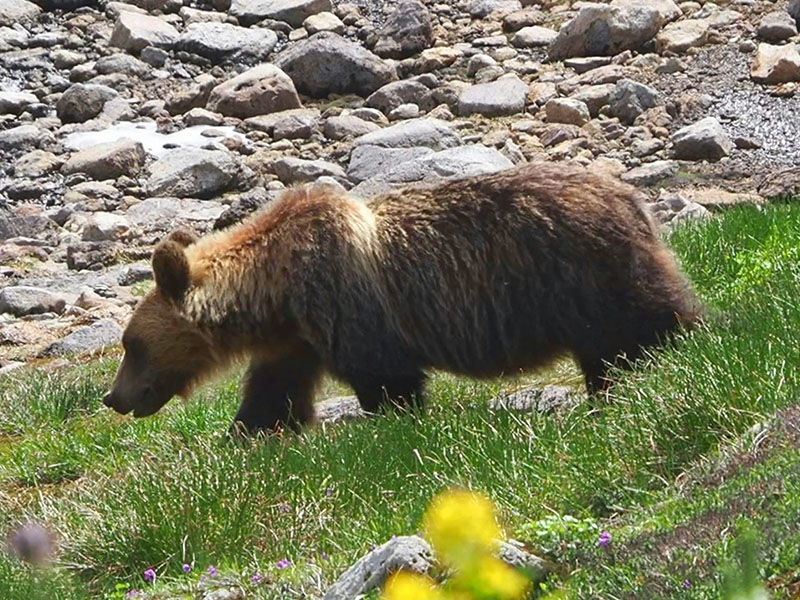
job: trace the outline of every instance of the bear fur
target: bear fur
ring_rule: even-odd
[[[388,192],[365,203],[325,186],[292,188],[270,205],[232,228],[197,239],[181,231],[159,244],[152,257],[156,286],[138,305],[123,335],[125,355],[106,404],[120,412],[143,416],[154,413],[174,395],[186,395],[198,383],[243,356],[250,360],[236,421],[250,431],[290,426],[296,429],[314,420],[313,392],[325,371],[351,385],[365,411],[373,412],[386,403],[420,405],[427,368],[476,377],[492,377],[544,365],[556,357],[571,353],[582,369],[590,394],[607,387],[606,370],[621,357],[632,360],[682,326],[690,326],[700,317],[698,301],[633,188],[618,181],[570,164],[531,163],[502,172],[447,182],[434,187]]]

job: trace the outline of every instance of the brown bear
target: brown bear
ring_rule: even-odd
[[[438,369],[474,377],[492,377],[542,365],[565,353],[574,356],[583,371],[590,394],[607,387],[607,367],[621,357],[631,360],[678,328],[691,325],[699,317],[699,303],[631,186],[570,164],[532,163],[494,174],[449,181],[434,187],[388,192],[365,203],[330,188],[309,186],[287,190],[279,199],[233,228],[198,239],[178,232],[156,246],[152,260],[156,286],[139,304],[122,337],[125,355],[105,404],[119,412],[141,417],[157,412],[173,395],[185,395],[202,380],[242,357],[250,358],[241,405],[235,418],[249,431],[301,426],[314,420],[314,389],[325,371],[351,385],[365,411],[376,411],[383,403],[420,406],[426,369]]]

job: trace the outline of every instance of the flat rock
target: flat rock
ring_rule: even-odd
[[[21,286],[6,286],[0,290],[0,314],[9,313],[18,317],[28,315],[47,313],[62,313],[66,305],[65,299],[61,296],[44,289],[19,285]]]
[[[487,116],[497,116],[517,114],[524,110],[529,87],[515,75],[503,77],[491,83],[475,85],[465,89],[459,97],[458,110],[459,115],[464,116],[478,113]]]
[[[124,216],[113,213],[98,211],[91,214],[82,232],[82,241],[114,241],[119,240],[127,236],[130,231],[130,225],[128,221]]]
[[[800,25],[800,0],[790,0],[788,7],[787,6],[787,11],[790,16],[794,17],[799,27]]]
[[[404,59],[432,46],[434,39],[433,27],[430,13],[425,5],[418,0],[404,0],[399,3],[378,34],[378,39],[373,51],[379,56],[387,58]]]
[[[620,119],[622,123],[630,125],[634,122],[636,118],[647,110],[664,103],[657,90],[629,79],[622,79],[616,83],[615,87],[609,98],[610,114]]]
[[[210,200],[200,200],[188,198],[181,199],[175,198],[148,198],[128,209],[125,215],[132,227],[145,234],[156,233],[166,233],[169,229],[185,226],[194,231],[200,232],[209,230],[213,224],[227,208],[223,203]]]
[[[551,29],[544,27],[535,25],[522,28],[515,33],[511,40],[511,44],[516,47],[526,48],[535,47],[548,46],[557,37],[558,33]]]
[[[628,6],[615,6],[600,4],[585,4],[573,19],[562,26],[556,38],[548,48],[548,58],[552,60],[584,56],[613,56],[625,50],[637,50],[655,37],[664,22],[657,8],[641,3]]]
[[[275,62],[292,80],[299,91],[316,98],[322,98],[332,93],[353,93],[366,97],[390,81],[398,78],[394,67],[360,45],[331,32],[322,32],[294,44],[279,54]]]
[[[41,177],[58,169],[63,164],[64,159],[50,152],[38,149],[27,153],[22,156],[14,162],[14,174],[18,177],[29,177],[36,178]]]
[[[228,152],[191,148],[178,148],[170,151],[150,166],[149,170],[151,174],[145,185],[146,192],[150,197],[165,196],[180,198],[209,198],[226,189],[234,180],[240,169],[240,164],[236,157]]]
[[[665,24],[674,21],[682,16],[683,12],[679,6],[672,0],[648,0],[646,5],[657,10]],[[611,7],[628,8],[641,6],[642,0],[612,0]]]
[[[401,80],[388,83],[377,90],[367,97],[365,102],[365,106],[378,109],[387,115],[393,110],[401,105],[420,100],[429,90],[426,86],[419,82],[414,80]]]
[[[217,62],[236,55],[248,55],[261,59],[267,56],[273,49],[277,43],[277,35],[273,30],[241,27],[226,23],[212,22],[198,22],[189,24],[178,40],[177,47],[182,50],[202,56],[211,60]]]
[[[355,138],[380,129],[380,126],[372,122],[350,115],[340,115],[326,119],[323,128],[323,132],[326,138],[334,140],[340,140],[348,138]]]
[[[299,183],[308,183],[316,181],[319,177],[326,176],[343,179],[346,179],[346,175],[343,169],[337,164],[322,160],[307,160],[291,157],[285,157],[278,160],[273,163],[273,169],[280,180],[284,183],[288,185]]]
[[[303,28],[307,31],[310,36],[320,32],[327,31],[342,35],[345,30],[345,25],[336,15],[330,12],[322,12],[308,17],[303,21]]]
[[[563,123],[581,126],[587,123],[591,118],[588,106],[582,101],[572,98],[557,98],[546,102],[545,109],[548,123]]]
[[[518,0],[471,0],[468,4],[467,10],[472,17],[477,18],[484,18],[496,13],[501,15],[510,13],[521,10],[523,4]]]
[[[707,43],[710,30],[710,24],[708,20],[702,19],[688,19],[669,24],[657,35],[655,40],[657,52],[661,53],[670,52],[678,54],[685,53],[689,48],[700,47]]]
[[[490,400],[489,404],[490,410],[511,410],[517,412],[530,412],[549,413],[567,405],[574,404],[577,400],[573,387],[548,385],[542,388],[536,387],[527,387],[509,394],[501,395]]]
[[[424,118],[402,122],[373,132],[360,137],[355,140],[355,145],[369,145],[387,148],[396,148],[425,147],[437,150],[441,150],[461,145],[462,141],[459,135],[447,122],[430,118]]]
[[[122,329],[113,319],[103,319],[84,327],[77,329],[58,341],[47,347],[40,355],[44,357],[67,355],[84,354],[98,351],[118,343],[122,334]]]
[[[367,413],[362,409],[356,396],[348,396],[346,397],[338,397],[325,400],[316,404],[315,407],[318,420],[322,422],[331,423],[354,420],[366,417]]]
[[[434,557],[430,545],[419,536],[402,536],[394,538],[370,552],[359,560],[337,579],[324,595],[322,600],[351,600],[381,587],[389,575],[400,570],[424,574],[430,570],[434,563]]]
[[[796,18],[785,11],[780,10],[770,12],[763,16],[759,24],[757,31],[758,37],[764,41],[773,43],[782,42],[798,34]]]
[[[751,70],[751,78],[757,82],[770,85],[774,84],[800,81],[800,53],[796,44],[788,44],[781,46],[760,43]]]
[[[69,87],[62,95],[56,104],[56,113],[63,123],[77,122],[82,123],[99,115],[108,101],[118,97],[118,93],[113,89],[104,85],[76,83]]]
[[[13,151],[27,151],[37,147],[42,139],[43,132],[35,125],[19,125],[19,126],[0,131],[0,150]]]
[[[800,195],[800,167],[796,166],[774,172],[769,174],[762,178],[758,186],[758,192],[762,197],[772,199],[784,199],[793,198]]]
[[[162,19],[154,16],[140,14],[128,11],[122,11],[117,19],[109,42],[110,46],[118,47],[130,52],[138,54],[142,49],[148,46],[169,49],[175,45],[180,37],[178,31],[171,25]]]
[[[622,180],[638,187],[643,187],[650,186],[677,173],[679,166],[675,161],[667,160],[661,160],[645,164],[635,168],[621,175]]]
[[[671,137],[672,145],[672,154],[674,158],[684,160],[707,160],[714,161],[730,154],[734,147],[733,143],[718,121],[712,117],[708,117],[679,130]]]
[[[359,183],[377,175],[395,168],[399,164],[425,156],[434,152],[431,148],[422,146],[405,148],[388,148],[369,144],[357,145],[352,151],[347,171],[347,175],[350,180]]]
[[[579,89],[573,94],[570,97],[583,103],[587,106],[589,113],[592,118],[597,117],[603,107],[609,104],[610,99],[616,88],[615,84],[597,85],[585,86]]]
[[[272,136],[275,134],[275,130],[280,124],[289,120],[295,120],[301,122],[309,122],[316,123],[320,117],[320,111],[316,108],[296,108],[248,118],[244,122],[245,127],[251,130],[264,132]]]
[[[114,142],[97,144],[72,155],[62,167],[62,172],[66,174],[83,173],[96,180],[115,179],[123,175],[136,176],[144,164],[145,158],[145,152],[141,143],[126,139],[122,139]]]
[[[332,8],[331,0],[232,0],[229,11],[230,14],[238,18],[240,23],[246,26],[265,19],[270,19],[287,22],[294,27],[300,27],[305,19],[312,15],[325,11],[331,12]]]
[[[38,98],[33,94],[25,92],[18,92],[0,91],[0,115],[5,114],[9,114],[18,115],[26,110],[28,106],[39,103]]]
[[[294,84],[286,73],[271,63],[264,63],[246,71],[212,89],[207,102],[207,109],[228,116],[246,118],[301,107],[300,101]]]
[[[29,21],[36,18],[42,10],[37,5],[27,0],[0,0],[0,26],[12,26],[20,22]]]

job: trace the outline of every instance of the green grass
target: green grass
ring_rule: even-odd
[[[600,413],[580,407],[558,415],[491,413],[485,401],[516,382],[475,382],[437,374],[431,385],[431,408],[422,419],[389,414],[273,440],[232,443],[223,435],[237,405],[238,382],[233,376],[205,389],[189,402],[174,401],[154,418],[135,420],[114,415],[99,403],[116,367],[114,356],[54,373],[38,368],[21,370],[0,381],[0,533],[29,518],[45,522],[58,535],[60,550],[55,567],[35,573],[7,557],[0,557],[0,598],[36,599],[35,577],[45,578],[52,598],[104,598],[120,582],[141,588],[143,569],[155,568],[160,578],[149,590],[167,597],[185,597],[208,564],[243,584],[252,598],[298,598],[321,591],[370,546],[397,534],[415,533],[428,499],[447,485],[464,485],[486,491],[498,504],[509,533],[526,531],[526,525],[552,514],[571,514],[626,533],[631,540],[657,526],[670,530],[711,506],[712,499],[679,510],[673,482],[766,417],[796,402],[800,385],[800,303],[800,206],[781,205],[767,209],[735,207],[718,219],[679,228],[670,239],[714,317],[702,328],[623,377]],[[570,584],[604,598],[636,594],[636,581],[661,564],[647,555],[621,556],[619,571],[581,549],[559,558],[566,572],[554,585]],[[727,555],[724,548],[709,551],[709,568],[696,571],[692,593],[720,587],[713,566]],[[763,571],[789,570],[800,563],[788,550],[783,555],[763,557]],[[578,371],[567,361],[544,373],[547,380],[579,382]],[[777,459],[770,463],[792,491],[798,486],[796,469]],[[793,509],[779,502],[775,523],[789,522]],[[682,593],[666,585],[647,597],[668,597]],[[256,586],[246,583],[254,572],[267,575],[268,583]],[[278,571],[274,563],[287,556],[293,567]],[[183,562],[195,565],[188,578],[180,573]],[[730,489],[748,490],[750,479]],[[326,391],[336,395],[343,390],[332,384]]]

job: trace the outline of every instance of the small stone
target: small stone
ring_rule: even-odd
[[[510,75],[499,79],[491,83],[474,85],[464,90],[459,97],[458,111],[460,116],[467,116],[476,113],[491,117],[495,116],[510,115],[523,112],[528,93],[528,86],[515,75]]]
[[[168,49],[175,45],[179,38],[178,31],[161,18],[124,11],[117,18],[111,38],[108,42],[110,46],[118,47],[130,52],[137,53],[147,46],[153,46]]]
[[[298,110],[297,114],[288,115],[276,121],[273,128],[272,135],[275,140],[288,139],[307,139],[311,137],[318,121],[319,116],[317,112],[305,111],[301,114]]]
[[[377,109],[388,115],[393,110],[399,106],[407,103],[417,101],[425,95],[429,90],[423,84],[413,80],[402,80],[389,83],[383,86],[367,97],[365,102],[365,106]]]
[[[300,100],[292,80],[279,68],[269,63],[265,63],[255,67],[211,89],[207,104],[209,110],[228,116],[246,118],[300,107]]]
[[[511,40],[513,46],[524,48],[547,46],[558,36],[557,32],[547,28],[539,26],[532,26],[522,28],[515,34]]]
[[[675,161],[661,160],[648,163],[630,170],[626,173],[622,174],[621,179],[626,182],[638,187],[643,187],[650,186],[677,173],[679,166]]]
[[[591,118],[589,110],[586,104],[573,98],[559,98],[550,100],[545,106],[546,115],[548,123],[563,123],[581,126],[587,123]]]
[[[637,117],[649,109],[659,105],[662,101],[660,94],[653,88],[629,79],[618,81],[609,99],[610,111],[611,115],[619,118],[621,122],[629,125],[633,123]]]
[[[237,17],[241,24],[248,26],[262,20],[269,19],[286,22],[295,27],[300,27],[305,19],[312,15],[325,11],[331,12],[332,5],[330,0],[231,0],[229,12],[232,16]]]
[[[796,19],[787,12],[783,11],[772,11],[763,16],[759,24],[757,32],[759,38],[768,42],[782,42],[798,34]]]
[[[418,0],[401,0],[378,34],[378,40],[373,50],[379,57],[401,59],[412,56],[433,45],[434,35],[431,17],[427,7]]]
[[[489,405],[490,409],[495,411],[504,410],[519,412],[527,412],[550,413],[570,404],[574,404],[576,399],[573,389],[567,386],[560,386],[548,385],[543,388],[535,387],[527,387],[510,394],[498,396],[490,400]]]
[[[273,163],[273,169],[280,180],[287,185],[312,182],[322,176],[329,176],[341,179],[346,181],[346,175],[343,169],[339,165],[322,160],[307,160],[291,157],[286,157],[278,160]]]
[[[323,31],[329,31],[341,35],[344,33],[345,25],[337,16],[330,12],[321,12],[310,16],[303,21],[303,26],[310,36]]]
[[[118,53],[100,58],[95,64],[95,72],[105,75],[119,73],[135,77],[143,77],[151,72],[151,67],[146,63],[132,56],[122,53]]]
[[[689,48],[700,47],[707,43],[710,30],[710,25],[708,21],[703,19],[692,19],[675,22],[669,25],[662,30],[656,37],[656,50],[660,53],[671,52],[677,54],[685,53]]]
[[[202,108],[196,107],[187,112],[183,117],[184,123],[188,126],[196,126],[200,125],[215,126],[223,125],[224,121],[224,118],[221,114],[207,110]]]
[[[62,95],[56,104],[56,113],[63,123],[77,122],[81,123],[93,118],[100,114],[106,102],[118,97],[118,93],[113,89],[104,85],[76,83],[67,89]]]
[[[33,94],[25,92],[12,92],[0,91],[0,115],[7,114],[18,115],[25,111],[29,106],[39,102],[38,98]]]
[[[119,342],[122,332],[120,326],[114,321],[110,319],[102,319],[90,325],[77,329],[58,341],[47,347],[40,355],[44,357],[91,353],[116,344]]]
[[[156,68],[160,68],[165,65],[169,55],[165,50],[152,46],[146,46],[140,53],[140,59],[144,62]]]
[[[327,118],[323,127],[323,133],[328,139],[339,140],[358,137],[379,129],[381,127],[373,122],[367,121],[352,115],[345,115]]]
[[[418,105],[414,103],[406,103],[397,107],[390,112],[388,116],[390,121],[417,118],[420,114],[420,109]]]
[[[40,14],[41,10],[37,5],[27,0],[0,0],[0,26],[13,26],[18,23],[33,20]]]
[[[46,313],[62,313],[67,305],[64,298],[47,290],[28,286],[6,286],[0,290],[0,313],[10,313],[17,317],[21,316]]]
[[[98,242],[119,240],[127,236],[130,231],[130,225],[125,217],[117,214],[99,211],[96,211],[90,216],[84,228],[82,236],[82,241],[89,241]]]
[[[97,144],[76,153],[70,157],[60,170],[65,174],[83,173],[95,180],[115,179],[123,175],[136,176],[144,164],[145,158],[145,152],[141,143],[126,139],[113,142]]]
[[[445,122],[429,118],[420,119],[402,122],[364,135],[355,140],[355,146],[369,145],[387,148],[400,148],[425,147],[437,150],[441,150],[460,145],[462,141],[457,132]]]
[[[14,174],[18,177],[31,177],[36,178],[41,177],[56,170],[63,164],[64,160],[53,153],[41,150],[34,150],[25,154],[15,161],[14,166]]]
[[[709,117],[681,129],[671,137],[673,158],[684,160],[708,160],[715,161],[729,155],[734,148],[733,143],[725,132],[720,123],[714,117]]]
[[[21,125],[13,128],[0,131],[0,150],[11,151],[27,151],[37,147],[42,139],[43,132],[35,125]]]
[[[800,52],[795,44],[789,44],[782,46],[777,46],[761,43],[758,47],[756,56],[751,71],[751,78],[757,82],[770,85],[774,84],[800,81]]]
[[[389,171],[399,164],[434,153],[432,149],[422,146],[417,146],[405,148],[388,148],[367,144],[354,147],[351,153],[347,173],[349,179],[358,183],[364,181],[381,173]]]
[[[142,281],[151,280],[153,279],[153,274],[151,266],[148,264],[131,264],[119,277],[118,282],[120,286],[130,286]]]

